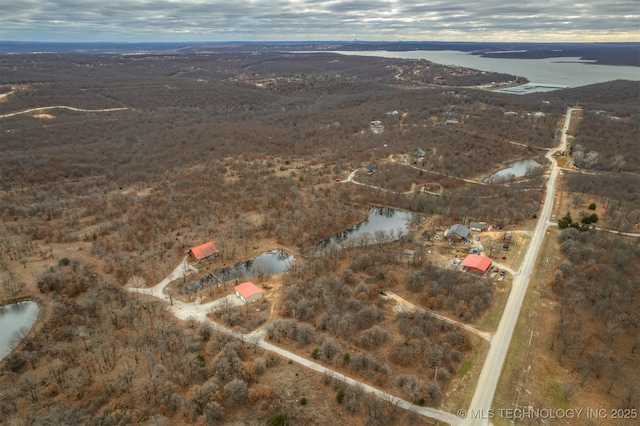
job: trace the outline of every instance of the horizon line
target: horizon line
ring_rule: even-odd
[[[365,44],[370,43],[394,43],[401,44],[424,43],[444,43],[485,44],[575,44],[579,45],[602,44],[640,44],[640,41],[472,41],[450,40],[361,40],[359,39],[353,40],[265,40],[261,41],[257,40],[196,40],[174,41],[126,41],[122,40],[118,41],[103,40],[81,41],[66,41],[32,40],[23,39],[17,40],[6,40],[0,39],[0,47],[2,43],[32,43],[55,44],[53,43],[76,44],[105,43],[122,44],[175,44],[208,43],[220,44],[237,43],[266,44],[305,43],[345,43],[354,44],[361,43]]]

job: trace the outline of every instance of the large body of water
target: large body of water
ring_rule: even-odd
[[[18,302],[0,307],[0,361],[13,349],[11,344],[15,334],[21,330],[28,331],[36,321],[39,309],[37,304],[33,302]]]
[[[393,52],[385,51],[334,51],[339,54],[411,59],[423,59],[443,65],[453,65],[490,72],[504,73],[527,78],[531,82],[543,84],[565,85],[571,87],[575,87],[621,79],[639,81],[640,77],[640,67],[600,65],[588,63],[577,58],[514,59],[487,58],[458,51],[420,51]]]

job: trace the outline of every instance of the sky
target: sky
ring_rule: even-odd
[[[43,41],[173,42],[194,41],[351,41],[355,39],[366,41],[514,41],[553,42],[640,41],[640,0],[541,0],[533,1],[471,0],[223,0],[0,0],[0,40]]]

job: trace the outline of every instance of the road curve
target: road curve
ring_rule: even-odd
[[[0,115],[0,118],[5,118],[19,115],[37,111],[56,109],[66,109],[74,111],[83,112],[103,112],[118,111],[127,110],[127,107],[116,108],[100,109],[84,109],[66,106],[49,106],[45,107],[33,108],[17,112],[5,114]]]
[[[558,150],[566,150],[567,137],[566,130],[569,126],[573,109],[568,107],[563,129],[560,146],[548,152],[545,157],[553,164],[547,185],[545,200],[528,248],[518,273],[514,277],[511,292],[509,296],[497,330],[493,338],[470,405],[466,413],[465,425],[489,425],[489,414],[497,385],[523,301],[536,260],[544,238],[547,225],[554,202],[557,176],[559,171],[556,160],[553,156]]]
[[[186,303],[173,299],[168,309],[174,316],[183,320],[191,319],[209,324],[215,330],[256,346],[268,351],[274,352],[305,367],[330,376],[352,386],[358,386],[366,392],[404,409],[415,412],[423,416],[441,421],[454,426],[461,425],[461,419],[453,414],[438,409],[418,406],[360,381],[344,375],[336,371],[265,341],[262,336],[264,330],[258,329],[249,334],[244,334],[228,328],[206,317],[208,313],[217,308],[216,301],[201,305],[194,303]],[[152,288],[128,288],[130,292],[145,294],[167,301],[168,297],[163,294],[164,287],[174,280],[198,270],[189,265],[185,256],[179,265],[163,280]]]

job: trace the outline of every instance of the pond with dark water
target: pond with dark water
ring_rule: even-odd
[[[324,240],[316,248],[320,251],[315,254],[320,255],[322,251],[326,250],[385,243],[397,240],[408,233],[411,224],[420,224],[426,218],[416,214],[396,209],[377,207],[371,207],[366,220]],[[213,275],[223,281],[236,280],[240,282],[248,278],[265,276],[285,272],[293,267],[295,259],[294,255],[284,250],[273,250],[261,254],[255,258],[232,265],[215,271]],[[207,283],[200,283],[204,287]]]
[[[541,167],[541,164],[531,159],[524,159],[508,164],[507,168],[502,169],[494,173],[484,180],[485,182],[494,181],[502,181],[516,178],[524,176],[529,172],[534,169]]]
[[[13,348],[12,344],[14,340],[16,333],[28,332],[36,321],[39,309],[38,305],[34,302],[24,301],[7,305],[0,307],[0,359],[3,359]]]
[[[334,247],[339,248],[363,246],[384,243],[399,240],[402,236],[408,234],[411,224],[418,224],[424,221],[425,217],[417,214],[396,209],[379,207],[370,207],[368,218],[364,221],[349,228],[322,241],[319,245],[320,248],[327,248]]]
[[[246,278],[265,276],[282,273],[290,269],[294,264],[295,259],[294,255],[284,250],[274,250],[262,253],[254,258],[222,269],[216,270],[213,274],[221,280],[226,281],[236,279],[240,281]]]

